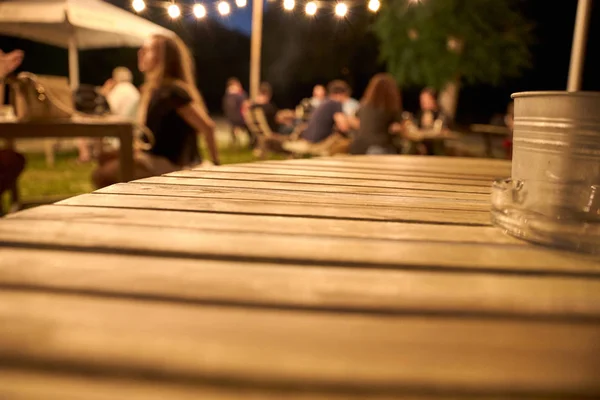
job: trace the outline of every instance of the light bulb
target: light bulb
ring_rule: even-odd
[[[368,9],[373,12],[377,12],[379,9],[381,4],[379,0],[370,0],[368,4]]]
[[[201,4],[195,4],[193,7],[193,14],[194,14],[196,18],[201,19],[205,17],[207,13],[206,10],[206,8]]]
[[[219,13],[224,16],[229,14],[231,10],[229,3],[226,1],[220,1],[218,4],[217,8]]]
[[[305,7],[305,11],[307,15],[313,16],[316,14],[317,10],[317,4],[313,1],[311,1],[307,3]]]
[[[140,12],[144,10],[146,6],[144,0],[133,0],[132,3],[132,7],[136,12]]]
[[[178,5],[174,4],[169,5],[167,11],[168,11],[168,15],[173,19],[177,18],[181,15],[181,11]]]
[[[285,10],[290,11],[294,9],[295,5],[295,0],[284,0],[283,2],[283,6]]]
[[[237,7],[241,8],[246,7],[247,3],[247,0],[236,0],[236,3]]]
[[[335,7],[335,14],[339,17],[345,17],[348,11],[348,9],[347,4],[339,2],[341,3],[337,3]]]

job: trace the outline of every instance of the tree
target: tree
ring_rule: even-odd
[[[380,57],[386,63],[388,71],[393,74],[401,85],[412,85],[429,86],[439,90],[459,87],[460,82],[467,84],[479,83],[497,85],[507,78],[518,77],[530,64],[531,26],[514,6],[512,0],[392,0],[384,4],[373,28],[380,41]],[[448,105],[452,114],[455,109],[457,90],[452,104]]]

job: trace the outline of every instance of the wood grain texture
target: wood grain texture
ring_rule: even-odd
[[[109,376],[105,373],[94,375],[83,375],[77,372],[71,373],[28,371],[0,367],[0,397],[6,400],[113,400],[117,399],[138,400],[164,400],[168,399],[189,400],[207,399],[214,400],[236,400],[241,398],[251,400],[363,400],[368,399],[385,400],[457,400],[456,394],[430,394],[425,390],[418,394],[360,393],[351,393],[347,391],[307,390],[290,390],[285,388],[245,385],[234,386],[230,383],[198,381],[192,382],[181,382],[165,380],[141,380],[116,376]],[[468,398],[480,400],[498,400],[496,395],[476,395]],[[551,400],[545,396],[527,396],[527,400]]]
[[[196,213],[183,211],[151,210],[120,207],[97,207],[49,205],[35,208],[11,215],[7,218],[22,220],[22,224],[29,224],[39,220],[71,221],[113,225],[132,225],[142,227],[146,226],[189,229],[195,230],[278,234],[282,235],[329,236],[372,239],[441,241],[467,243],[487,243],[521,245],[526,245],[524,242],[504,234],[494,227],[427,224],[414,224],[410,223],[367,221],[318,218],[294,218],[256,214],[256,215],[213,213]]]
[[[183,178],[188,177],[198,178],[203,177],[263,180],[312,183],[337,184],[343,183],[356,185],[370,182],[364,186],[394,187],[410,189],[417,189],[475,193],[490,193],[493,179],[469,180],[460,180],[455,178],[441,177],[416,176],[410,173],[405,175],[391,176],[366,172],[356,173],[329,171],[319,169],[310,170],[287,169],[282,166],[273,166],[273,168],[251,168],[231,166],[189,170],[175,172],[165,175]]]
[[[389,268],[393,269],[407,267],[440,270],[448,268],[477,271],[505,271],[509,272],[572,275],[589,274],[596,275],[600,273],[597,259],[574,255],[568,252],[554,251],[534,246],[490,245],[480,244],[406,240],[389,240],[301,236],[285,236],[277,234],[265,234],[213,231],[207,232],[190,229],[117,225],[100,225],[92,223],[50,220],[27,224],[15,219],[9,219],[0,224],[0,241],[17,245],[40,246],[58,248],[65,246],[76,248],[153,255],[165,255],[194,258],[265,261],[284,263],[322,264],[345,266]]]
[[[392,212],[398,210],[415,209],[421,211],[433,210],[440,211],[450,211],[489,212],[489,201],[475,200],[462,200],[439,198],[425,198],[397,195],[373,196],[362,194],[353,194],[330,192],[322,192],[318,193],[310,192],[288,191],[273,189],[259,190],[248,188],[223,188],[191,186],[178,186],[175,194],[172,185],[138,183],[136,184],[117,184],[95,192],[101,194],[115,194],[190,197],[208,199],[241,200],[263,202],[266,208],[271,203],[278,203],[308,205],[312,207],[327,206],[343,206],[377,208]]]
[[[332,268],[317,264],[310,266],[260,262],[201,260],[130,255],[100,254],[92,252],[78,252],[0,248],[0,288],[23,288],[97,296],[119,297],[146,300],[267,308],[274,309],[409,315],[497,316],[560,320],[577,320],[584,319],[600,321],[600,278],[581,277],[527,276],[481,273],[466,271],[458,273],[423,271],[412,269],[387,270],[346,268],[342,267]]]
[[[0,221],[0,399],[192,399],[448,399],[551,398],[588,399],[600,397],[600,259],[528,244],[510,237],[490,226],[489,197],[492,179],[511,175],[509,161],[430,157],[342,157],[235,165],[177,172],[121,185],[13,215]]]
[[[476,211],[458,210],[450,212],[439,210],[421,210],[407,207],[394,209],[347,205],[327,205],[321,204],[317,206],[305,203],[274,202],[242,200],[232,200],[224,198],[213,199],[209,198],[201,199],[190,197],[140,195],[96,194],[88,194],[65,200],[57,203],[63,205],[134,208],[172,210],[198,212],[283,216],[301,218],[320,218],[396,222],[414,222],[463,225],[491,225],[490,216],[488,211]]]
[[[364,194],[372,196],[391,196],[414,197],[426,199],[432,198],[437,199],[470,200],[490,202],[490,193],[476,193],[464,191],[464,187],[459,187],[461,191],[441,190],[437,186],[427,189],[422,187],[418,188],[394,188],[370,186],[348,185],[328,183],[279,182],[275,184],[271,181],[240,179],[236,176],[228,177],[221,175],[222,179],[216,178],[196,178],[188,177],[160,176],[138,180],[133,183],[212,187],[221,188],[238,188],[258,190],[262,189],[299,192],[333,193],[356,194]],[[178,191],[174,187],[172,191]]]
[[[289,169],[322,170],[343,172],[345,170],[360,170],[377,174],[387,174],[391,175],[411,173],[416,175],[425,174],[436,174],[440,176],[449,175],[456,175],[463,179],[488,179],[496,177],[510,176],[511,163],[505,160],[485,160],[470,158],[460,158],[452,159],[449,163],[447,158],[431,157],[437,159],[429,160],[425,157],[413,156],[384,158],[379,160],[374,157],[352,157],[319,158],[308,160],[292,160],[283,164],[271,161],[262,163],[245,164],[244,167],[253,168],[266,168],[276,166]]]
[[[241,381],[249,383],[303,387],[338,387],[401,392],[407,388],[427,387],[431,390],[501,391],[600,395],[598,372],[600,365],[600,324],[563,324],[559,323],[419,317],[390,318],[361,315],[339,315],[240,309],[139,302],[114,299],[97,299],[4,290],[0,295],[0,326],[10,326],[0,332],[0,360],[27,365],[27,360],[66,366],[72,369],[86,368],[158,377],[173,376],[195,379]]]

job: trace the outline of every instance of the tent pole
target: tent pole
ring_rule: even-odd
[[[584,65],[586,45],[586,40],[589,23],[591,7],[591,0],[579,0],[577,10],[572,47],[568,83],[568,91],[573,92],[581,90],[582,73]]]
[[[263,0],[253,0],[252,19],[251,46],[250,77],[250,96],[251,100],[255,100],[258,93],[260,82],[261,55],[263,15]]]
[[[69,76],[70,86],[72,90],[76,90],[79,86],[79,64],[77,43],[75,34],[75,30],[72,26],[71,33],[69,39],[68,47],[69,69]]]

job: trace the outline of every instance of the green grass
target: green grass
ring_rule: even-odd
[[[76,152],[57,152],[55,160],[55,165],[51,167],[46,166],[45,158],[42,153],[26,153],[27,164],[24,172],[19,180],[19,185],[21,200],[25,203],[32,203],[36,204],[52,202],[64,198],[93,191],[93,187],[90,179],[95,163],[78,164],[76,160],[77,156]],[[258,161],[248,148],[233,148],[228,146],[219,148],[221,163],[225,164],[244,163]],[[283,159],[277,155],[272,155],[269,159]],[[6,193],[3,200],[5,207],[8,201]]]

